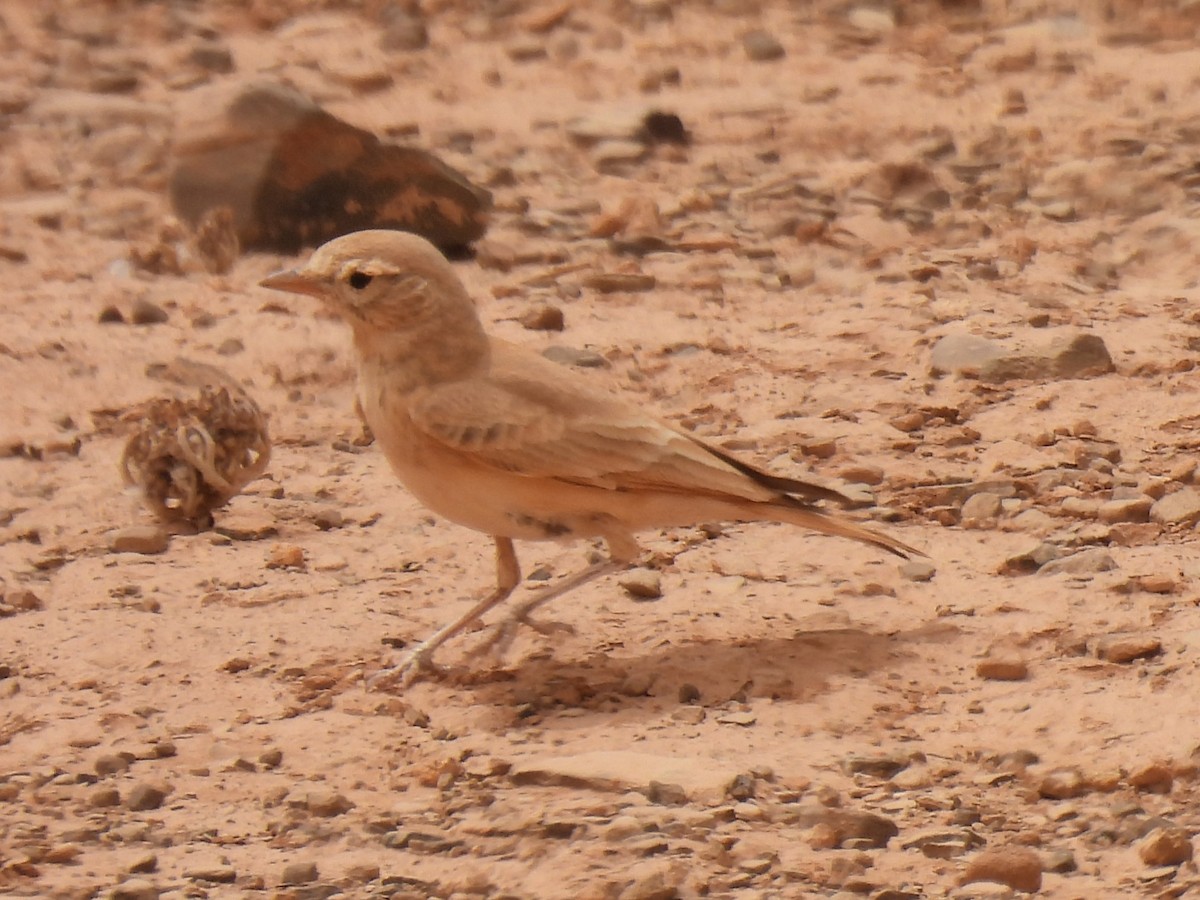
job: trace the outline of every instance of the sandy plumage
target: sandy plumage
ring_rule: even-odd
[[[863,542],[902,556],[920,553],[903,543],[814,504],[818,502],[846,503],[847,497],[833,489],[761,471],[649,415],[642,407],[529,350],[487,335],[474,304],[445,258],[423,238],[399,232],[365,231],[340,237],[320,247],[301,268],[267,277],[263,286],[316,297],[351,325],[358,363],[359,400],[365,417],[400,480],[426,507],[450,520],[493,536],[497,546],[498,584],[494,592],[418,646],[390,677],[408,684],[437,647],[511,594],[521,579],[512,540],[604,538],[613,562],[594,566],[521,607],[524,611],[636,558],[639,549],[633,534],[642,529],[717,521],[777,521]]]

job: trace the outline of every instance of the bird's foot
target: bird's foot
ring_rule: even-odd
[[[396,665],[386,668],[369,677],[366,682],[367,689],[371,691],[404,690],[424,674],[444,675],[446,669],[432,661],[432,649],[423,642],[411,651]]]
[[[500,658],[507,654],[518,633],[520,626],[525,625],[542,635],[549,637],[576,633],[575,627],[565,622],[553,621],[544,621],[532,618],[529,611],[520,609],[492,626],[491,633],[475,651],[473,655],[488,654],[495,658]]]

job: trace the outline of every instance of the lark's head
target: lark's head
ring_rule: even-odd
[[[370,230],[343,235],[317,248],[307,262],[296,269],[277,272],[259,283],[266,288],[313,296],[355,328],[355,332],[380,331],[393,334],[462,325],[463,320],[477,320],[473,303],[448,261],[429,241],[404,231]]]

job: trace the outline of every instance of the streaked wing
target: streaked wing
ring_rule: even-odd
[[[703,493],[765,502],[786,491],[807,499],[843,499],[836,491],[762,473],[652,418],[633,404],[596,389],[586,378],[527,350],[498,342],[492,371],[471,380],[436,386],[415,397],[409,411],[415,425],[436,440],[473,456],[479,463],[512,472],[611,489]]]

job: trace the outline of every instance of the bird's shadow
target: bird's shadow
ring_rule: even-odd
[[[841,682],[863,678],[896,667],[914,654],[913,644],[951,640],[960,631],[955,626],[940,622],[908,631],[885,633],[856,627],[798,630],[789,635],[734,640],[720,639],[664,642],[636,656],[623,655],[613,644],[597,648],[582,660],[550,651],[504,666],[487,666],[479,660],[450,668],[440,685],[470,692],[480,713],[475,727],[500,731],[510,730],[524,718],[542,727],[569,729],[591,725],[587,712],[633,719],[659,717],[688,703],[710,708],[760,698],[801,703],[818,699]]]

